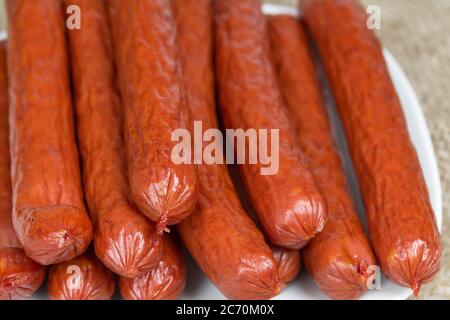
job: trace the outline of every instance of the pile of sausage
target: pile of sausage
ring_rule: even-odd
[[[356,0],[301,0],[302,17],[263,16],[259,0],[35,0],[7,0],[8,39],[0,48],[0,299],[19,299],[31,296],[41,285],[47,273],[50,299],[111,299],[117,282],[123,299],[173,299],[181,295],[187,279],[181,245],[185,247],[200,268],[228,299],[268,299],[278,294],[299,272],[301,260],[320,289],[332,299],[356,299],[369,289],[377,263],[389,279],[418,293],[422,283],[430,280],[439,268],[440,252],[439,235],[418,158],[410,140],[400,103],[390,79],[378,40],[366,24],[366,12]],[[204,130],[212,128],[255,129],[279,129],[279,172],[274,175],[260,175],[261,164],[241,164],[230,169],[224,164],[176,164],[171,160],[172,132],[181,128],[192,130],[194,121],[201,121]],[[370,235],[365,234],[348,189],[339,151],[336,147],[311,49],[311,40],[316,45],[340,115],[364,202]],[[80,8],[80,28],[65,28],[69,8]]]

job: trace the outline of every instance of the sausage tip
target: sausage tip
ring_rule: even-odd
[[[301,268],[301,256],[300,251],[281,248],[275,246],[271,246],[274,258],[277,266],[279,277],[283,287],[295,279],[299,272]]]
[[[240,274],[239,278],[235,285],[240,290],[225,290],[228,298],[235,299],[269,299],[279,294],[283,288],[283,284],[280,280],[275,260],[269,260],[264,257],[251,261],[245,261],[241,263],[239,274]]]
[[[420,290],[422,284],[428,281],[436,274],[439,269],[440,255],[440,246],[438,242],[437,243],[420,240],[416,240],[401,246],[397,246],[392,252],[390,256],[390,261],[382,267],[390,279],[395,279],[401,284],[411,288],[415,296],[417,296]]]
[[[148,272],[140,275],[133,279],[120,277],[119,284],[120,293],[125,300],[167,300],[176,299],[182,292],[186,283],[186,271],[184,257],[180,247],[173,235],[164,237],[164,251],[159,262]]]
[[[93,233],[91,222],[83,210],[70,206],[52,206],[47,208],[31,208],[24,209],[17,215],[20,219],[15,219],[14,227],[27,255],[32,259],[42,265],[46,265],[69,260],[79,255],[84,252],[92,239]]]
[[[145,169],[145,173],[140,173],[135,175],[130,178],[130,184],[132,196],[136,204],[145,215],[153,221],[159,224],[158,231],[164,230],[167,225],[177,224],[190,214],[194,208],[197,201],[196,175],[191,176],[189,173],[182,170],[180,174],[171,169],[154,167],[150,171]]]
[[[89,250],[84,254],[72,260],[54,265],[49,268],[47,288],[50,300],[109,300],[113,296],[115,289],[115,277],[113,273],[105,267],[95,255]],[[73,277],[75,271],[77,276]]]
[[[167,215],[165,212],[161,217],[156,224],[157,232],[159,235],[163,235],[164,233],[165,232],[170,233],[170,229],[167,226],[168,218],[167,220]]]
[[[420,291],[421,283],[420,281],[416,282],[415,282],[412,287],[414,297],[418,297]]]
[[[280,232],[283,236],[278,239],[273,238],[271,239],[273,243],[279,246],[294,249],[301,249],[312,239],[319,233],[322,231],[326,224],[327,220],[326,211],[322,205],[316,206],[308,204],[295,205],[292,210],[293,214],[287,215],[288,219],[285,219],[281,225]]]
[[[163,242],[161,237],[156,235],[149,221],[147,226],[138,232],[129,231],[127,227],[122,225],[120,228],[104,229],[98,228],[94,241],[95,253],[108,268],[121,276],[129,278],[134,278],[152,269],[159,260],[163,251]]]
[[[27,257],[22,249],[18,248],[2,248],[0,251],[0,300],[9,300],[22,299],[32,295],[41,285],[45,277],[45,269],[32,260]]]
[[[330,261],[325,252],[321,259],[326,259],[321,261],[316,265],[311,264],[313,256],[306,256],[304,261],[308,271],[314,275],[314,280],[321,290],[333,299],[346,299],[344,300],[357,299],[369,289],[369,282],[375,271],[371,271],[369,267],[373,261],[372,257],[360,257],[352,255],[347,257],[342,256],[338,259],[334,259]],[[325,267],[317,269],[317,265]]]

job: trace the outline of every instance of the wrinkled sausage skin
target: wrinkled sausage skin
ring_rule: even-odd
[[[197,200],[197,182],[195,166],[188,164],[173,164],[171,157],[172,149],[176,143],[171,141],[173,130],[186,128],[186,108],[180,84],[178,64],[176,57],[176,28],[169,0],[133,0],[127,1],[109,0],[111,22],[124,107],[125,127],[125,138],[127,150],[129,180],[134,201],[144,214],[157,223],[160,231],[164,230],[166,225],[177,224],[192,212]]]
[[[281,286],[273,256],[261,233],[242,208],[225,165],[215,164],[209,165],[203,164],[198,166],[199,184],[199,201],[194,211],[188,218],[178,225],[178,230],[186,247],[201,269],[226,297],[232,299],[268,299],[279,293]],[[209,0],[173,0],[172,4],[177,21],[179,50],[185,88],[192,121],[202,121],[203,130],[218,127],[215,110],[212,53],[212,6]]]
[[[281,282],[286,285],[294,280],[297,276],[300,271],[301,267],[301,256],[300,251],[283,248],[275,246],[271,246],[273,255],[276,262],[279,276]]]
[[[120,292],[123,298],[127,300],[169,300],[176,299],[182,292],[185,286],[186,280],[186,271],[184,258],[181,249],[173,235],[166,235],[164,238],[164,249],[163,254],[160,260],[152,270],[146,273],[140,275],[133,279],[121,277],[119,281]]]
[[[50,266],[48,277],[48,292],[50,300],[109,300],[114,293],[115,287],[115,275],[103,265],[93,252],[89,251],[70,261],[65,262]]]
[[[339,299],[356,299],[367,290],[367,281],[371,274],[368,267],[375,264],[375,259],[361,223],[355,212],[355,207],[350,196],[340,157],[334,142],[318,80],[313,59],[309,50],[309,42],[306,32],[297,19],[289,16],[273,16],[268,19],[268,31],[272,49],[272,58],[276,70],[278,81],[291,121],[296,129],[299,143],[309,161],[313,175],[327,203],[328,221],[323,231],[316,236],[302,251],[306,267],[322,291],[332,298]]]
[[[216,0],[215,5],[216,67],[220,109],[226,128],[241,129],[279,129],[279,171],[273,175],[262,175],[260,171],[262,164],[244,164],[239,167],[251,200],[267,235],[271,242],[280,246],[299,250],[324,227],[326,220],[326,212],[322,197],[318,191],[303,155],[297,144],[296,139],[285,112],[269,57],[269,49],[265,29],[265,20],[260,8],[261,4],[258,0]]]
[[[8,26],[8,68],[10,84],[10,142],[13,207],[13,223],[19,239],[29,257],[41,264],[46,265],[68,260],[84,252],[92,238],[92,226],[84,206],[77,150],[75,141],[67,58],[62,7],[60,1],[41,1],[7,0]]]
[[[10,166],[8,122],[8,86],[6,62],[6,54],[7,42],[3,39],[0,43],[0,153],[0,211],[1,215],[0,224],[0,243],[2,247],[22,247],[12,226],[12,214]]]
[[[289,249],[273,245],[270,245],[271,250],[276,263],[280,280],[283,286],[284,286],[293,281],[301,270],[301,255],[299,250]],[[254,222],[258,228],[261,228],[257,215],[251,203],[241,177],[239,174],[239,169],[237,165],[229,165],[228,169],[236,191],[238,195],[243,208]]]
[[[9,145],[8,138],[8,92],[6,65],[6,42],[1,40],[0,45],[0,300],[5,300],[22,299],[32,295],[41,285],[45,276],[45,267],[41,266],[26,256],[13,228],[12,219],[12,207],[11,190],[10,167]]]
[[[417,295],[422,283],[430,280],[439,269],[440,253],[440,245],[439,236],[425,183],[416,152],[409,137],[402,109],[383,57],[381,46],[373,31],[367,28],[365,9],[355,0],[312,1],[308,0],[300,2],[307,24],[318,47],[333,92],[344,129],[363,198],[372,242],[376,255],[380,261],[382,270],[389,278],[398,283],[412,288]]]
[[[22,248],[6,247],[0,247],[0,300],[14,300],[27,298],[40,288],[45,277],[45,267],[38,264],[26,256]]]
[[[68,31],[71,54],[72,75],[74,87],[78,137],[83,167],[83,176],[86,198],[95,229],[94,241],[96,254],[107,267],[121,276],[134,277],[141,273],[148,272],[158,261],[162,253],[162,241],[157,233],[154,224],[136,209],[129,199],[129,186],[127,178],[124,144],[122,136],[122,114],[120,98],[116,90],[112,48],[105,1],[101,0],[65,0],[65,6],[78,5],[83,15],[81,29]]]

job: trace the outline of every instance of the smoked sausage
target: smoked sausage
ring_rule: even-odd
[[[10,300],[23,299],[31,296],[34,292],[40,288],[45,277],[45,267],[38,264],[26,256],[23,249],[20,247],[5,247],[2,242],[0,245],[0,300]],[[5,227],[2,224],[1,229],[2,232],[6,231]]]
[[[75,142],[73,118],[62,7],[60,1],[43,1],[7,0],[8,22],[8,69],[10,84],[10,143],[13,209],[13,223],[19,239],[29,257],[41,264],[45,265],[69,260],[84,252],[92,239],[92,226],[84,206],[77,149]]]
[[[48,292],[50,300],[109,300],[114,293],[115,287],[115,277],[113,273],[104,266],[90,249],[84,254],[72,260],[54,265],[49,268],[48,283]]]
[[[276,245],[293,249],[300,249],[324,227],[326,220],[326,212],[323,200],[318,190],[302,153],[296,141],[295,134],[289,123],[277,85],[269,57],[269,48],[265,30],[265,19],[261,11],[261,3],[257,0],[216,0],[215,5],[216,67],[220,109],[226,128],[249,130],[279,130],[279,143],[267,148],[272,150],[272,155],[278,156],[278,173],[263,175],[261,162],[254,164],[246,163],[239,166],[251,200],[269,240]],[[257,144],[261,149],[261,140]],[[237,146],[236,151],[243,151]]]
[[[279,276],[281,283],[285,285],[294,280],[300,271],[301,267],[301,255],[299,250],[295,250],[279,247],[274,245],[270,245],[271,250],[276,263]],[[239,174],[239,169],[236,164],[228,166],[230,175],[241,203],[244,209],[254,222],[258,228],[261,228],[258,218],[249,198],[241,177]]]
[[[32,295],[41,285],[45,276],[45,268],[27,257],[15,233],[12,222],[12,211],[11,188],[8,133],[8,93],[6,63],[6,42],[1,40],[0,45],[0,300],[22,299]]]
[[[273,255],[277,265],[277,268],[280,280],[284,285],[286,285],[294,280],[297,276],[300,271],[301,267],[301,258],[300,251],[296,250],[288,249],[275,246],[271,246]]]
[[[160,260],[152,270],[146,273],[140,275],[133,279],[121,277],[119,283],[120,292],[123,298],[127,300],[169,300],[176,299],[182,292],[185,286],[186,280],[186,271],[184,258],[180,247],[175,238],[171,235],[164,236],[164,249],[163,254]]]
[[[261,233],[243,209],[234,188],[226,167],[223,163],[202,164],[198,166],[199,185],[199,201],[193,213],[185,220],[177,228],[186,247],[200,268],[225,296],[231,299],[268,299],[279,293],[281,287],[276,264],[270,250]],[[183,79],[192,121],[200,121],[204,130],[213,129],[218,127],[215,111],[214,86],[212,54],[212,28],[213,18],[211,1],[206,0],[173,0],[172,4],[177,21],[178,33],[177,41],[179,48]],[[216,149],[218,158],[224,160],[220,144]]]
[[[122,112],[120,98],[116,89],[113,56],[106,6],[104,0],[65,0],[65,6],[77,5],[83,13],[81,30],[74,29],[68,32],[71,55],[72,74],[74,89],[78,137],[83,167],[83,175],[85,195],[94,225],[95,234],[94,241],[96,254],[107,267],[121,276],[134,277],[141,273],[148,272],[158,261],[162,253],[162,242],[153,223],[146,218],[129,200],[129,187],[126,171],[125,151],[122,135]]]
[[[402,109],[382,54],[382,48],[374,32],[367,27],[367,18],[364,8],[355,0],[307,0],[301,2],[301,8],[306,20],[307,25],[318,47],[334,96],[346,136],[365,206],[371,239],[377,257],[380,261],[382,270],[390,279],[402,285],[410,287],[417,294],[422,283],[429,281],[438,270],[440,262],[440,240],[427,189],[416,152],[411,142]]]
[[[299,143],[309,161],[313,175],[327,203],[328,221],[324,229],[302,250],[305,266],[323,292],[334,299],[352,299],[357,298],[368,289],[367,283],[371,273],[369,266],[375,265],[375,259],[370,245],[361,223],[355,211],[355,207],[350,196],[340,157],[333,139],[331,129],[320,88],[312,56],[309,50],[309,40],[304,29],[293,16],[273,16],[268,19],[268,32],[272,49],[272,56],[280,89],[292,123],[296,129]]]
[[[129,180],[134,201],[144,214],[157,223],[158,230],[162,231],[169,225],[178,223],[191,213],[197,201],[197,180],[195,167],[191,164],[175,164],[171,158],[172,149],[177,144],[171,140],[172,133],[177,129],[187,128],[187,113],[184,96],[180,83],[180,76],[176,48],[176,28],[170,5],[170,0],[109,0],[111,23],[116,52],[117,65],[124,108],[125,140],[127,151]]]

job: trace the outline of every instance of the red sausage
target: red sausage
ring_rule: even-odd
[[[164,251],[160,260],[157,264],[150,272],[140,275],[133,279],[121,277],[119,281],[119,286],[122,297],[127,300],[169,300],[176,299],[182,292],[185,286],[186,280],[186,274],[184,257],[180,247],[172,235],[166,235],[164,238]]]
[[[314,238],[302,251],[305,265],[322,291],[332,298],[339,299],[350,299],[357,298],[368,289],[367,282],[371,274],[368,266],[375,265],[375,259],[370,245],[355,211],[355,207],[350,196],[340,157],[333,139],[312,56],[309,50],[309,41],[304,29],[295,18],[288,16],[273,16],[268,19],[268,29],[272,50],[272,58],[277,72],[279,85],[292,122],[297,130],[298,140],[309,161],[315,179],[327,202],[328,214],[328,221],[323,231]]]
[[[280,280],[284,286],[285,285],[294,280],[300,271],[301,267],[301,255],[299,250],[295,250],[279,247],[274,245],[270,245],[271,250],[276,263]],[[252,206],[244,185],[239,174],[239,168],[235,165],[228,166],[230,175],[235,187],[237,193],[244,209],[258,227],[261,228],[257,215]]]
[[[92,226],[84,205],[77,150],[75,141],[67,58],[62,7],[60,1],[43,1],[7,0],[8,20],[8,70],[10,83],[10,141],[13,211],[13,223],[19,239],[29,257],[41,264],[45,265],[69,260],[84,252],[92,239]]]
[[[0,44],[0,300],[17,299],[25,298],[32,295],[41,285],[45,276],[45,267],[41,266],[26,256],[13,228],[12,217],[11,185],[10,170],[8,132],[8,92],[6,66],[6,42],[2,41]]]
[[[171,134],[177,129],[186,128],[186,108],[180,84],[178,62],[176,58],[176,28],[169,0],[109,0],[111,22],[124,107],[125,125],[125,139],[127,150],[129,180],[133,198],[139,208],[149,217],[158,224],[158,228],[161,232],[168,225],[179,223],[191,213],[197,201],[197,183],[195,167],[190,164],[175,164],[170,157],[176,142],[171,141]]]
[[[279,277],[281,282],[286,285],[294,280],[297,276],[300,271],[301,267],[301,258],[300,251],[283,248],[275,246],[271,246],[273,255],[275,259],[277,266]]]
[[[107,267],[121,276],[134,277],[141,273],[147,272],[158,262],[162,252],[162,239],[157,235],[155,225],[136,209],[129,199],[129,187],[126,171],[126,165],[122,132],[122,117],[121,102],[115,84],[115,79],[112,48],[105,2],[101,0],[65,0],[65,6],[78,5],[82,13],[82,27],[79,31],[75,29],[68,32],[70,42],[73,84],[74,84],[78,139],[80,147],[83,169],[84,186],[86,198],[95,228],[94,244],[96,254]]]
[[[398,283],[412,288],[417,295],[422,283],[430,280],[439,269],[440,259],[440,240],[427,189],[417,155],[409,136],[401,105],[390,77],[382,52],[381,46],[373,31],[367,28],[367,16],[362,6],[355,0],[307,0],[300,3],[308,26],[318,47],[337,105],[346,136],[365,206],[371,239],[376,255],[380,261],[382,270],[389,278]]]
[[[114,293],[115,285],[115,277],[113,273],[107,269],[93,253],[89,251],[73,260],[50,266],[49,270],[48,281],[48,293],[51,300],[109,300]]]
[[[261,233],[243,209],[236,193],[225,165],[217,164],[200,164],[198,168],[200,195],[198,204],[194,212],[178,226],[178,230],[185,245],[196,262],[208,277],[227,298],[234,299],[268,299],[279,293],[281,285],[278,276],[276,264],[270,250]],[[204,130],[218,127],[215,110],[212,53],[212,3],[207,0],[174,0],[172,3],[178,26],[178,43],[183,74],[183,83],[186,89],[187,99],[192,121],[201,121]]]
[[[295,134],[289,123],[277,85],[269,57],[269,49],[265,29],[265,20],[260,8],[261,4],[259,0],[216,0],[215,6],[216,62],[217,79],[220,105],[225,126],[234,129],[279,129],[279,171],[272,175],[261,175],[262,164],[241,164],[240,169],[251,200],[269,240],[276,245],[294,249],[300,249],[324,227],[326,219],[326,212],[323,201],[296,140]]]

